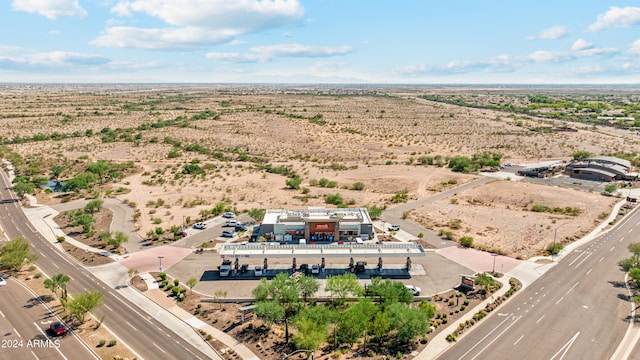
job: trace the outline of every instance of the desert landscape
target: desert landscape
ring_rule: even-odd
[[[419,97],[438,90],[429,88],[321,87],[260,87],[149,85],[7,85],[0,90],[0,123],[5,130],[0,138],[4,158],[11,152],[18,175],[27,176],[39,183],[51,179],[68,181],[97,161],[106,163],[109,171],[88,188],[61,193],[35,189],[39,202],[54,203],[78,198],[115,197],[135,208],[137,231],[142,237],[160,227],[167,229],[206,218],[218,203],[239,213],[253,209],[328,206],[325,196],[340,194],[343,206],[376,206],[385,208],[434,194],[479,178],[480,174],[455,172],[447,167],[449,157],[487,153],[501,153],[501,161],[524,164],[553,159],[568,160],[575,151],[587,151],[595,155],[633,153],[640,143],[637,133],[572,122],[577,132],[531,131],[555,122],[549,119],[431,101]],[[567,222],[558,234],[559,241],[568,242],[586,233],[603,219],[602,214],[609,211],[616,199],[591,192],[558,188],[502,179],[485,184],[411,211],[408,217],[433,230],[450,229],[458,236],[474,236],[476,246],[523,259],[542,254],[555,228]],[[531,205],[577,208],[577,215],[562,215],[531,212]],[[288,186],[287,179],[299,179],[299,186]]]

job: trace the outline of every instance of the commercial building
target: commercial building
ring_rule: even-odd
[[[523,176],[544,178],[550,176],[557,171],[561,169],[564,165],[564,161],[560,160],[553,160],[551,161],[547,161],[534,164],[527,165],[520,169],[517,173],[517,175]]]
[[[615,180],[634,181],[638,180],[638,172],[632,172],[632,165],[628,160],[607,156],[595,156],[573,161],[565,167],[565,174],[575,178],[589,180],[610,182]]]
[[[366,208],[333,208],[311,207],[305,210],[289,210],[277,209],[267,210],[259,230],[259,235],[270,241],[289,242],[302,242],[311,243],[318,242],[327,243],[343,241],[358,238],[365,240],[374,238],[373,224]]]

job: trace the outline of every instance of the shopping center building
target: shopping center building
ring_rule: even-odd
[[[313,243],[318,242],[327,243],[360,239],[364,241],[374,238],[373,224],[366,208],[333,208],[311,207],[305,210],[289,210],[277,209],[267,210],[260,227],[259,236],[263,237],[268,241],[293,242],[300,242]]]

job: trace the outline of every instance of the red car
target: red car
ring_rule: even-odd
[[[50,324],[50,330],[54,336],[59,336],[64,335],[68,332],[68,328],[63,324],[59,322],[55,322]]]

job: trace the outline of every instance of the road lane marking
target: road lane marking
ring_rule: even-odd
[[[538,323],[547,315],[545,314],[541,316],[536,322],[537,323]]]
[[[609,251],[611,252],[612,251],[615,249],[615,246],[612,246]]]
[[[556,305],[563,300],[563,297],[562,297],[555,303]]]
[[[580,255],[577,256],[572,262],[567,265],[570,266],[571,266],[577,261],[585,254],[587,253],[585,252],[581,252]]]
[[[621,242],[624,240],[624,237],[620,237],[622,238],[618,241]]]
[[[594,269],[592,268],[588,270],[586,274],[586,275],[590,275],[588,274]]]
[[[13,327],[13,331],[20,337],[22,337],[20,333],[14,328]]]
[[[106,304],[102,305],[107,308],[108,310],[109,308],[109,311],[113,312],[113,309],[107,305]]]
[[[552,356],[550,360],[553,360],[562,352],[561,356],[557,360],[562,360],[570,348],[577,338],[579,336],[580,332],[578,331],[563,347],[559,349],[557,353]],[[563,351],[564,348],[564,353]]]
[[[604,257],[603,257],[598,261],[599,263],[603,261]]]
[[[59,268],[59,266],[55,263],[50,263],[57,268]]]
[[[475,343],[468,351],[463,354],[460,358],[464,358],[467,355],[480,344],[495,331],[507,321],[512,317],[510,316],[508,317],[507,317],[501,322],[493,329],[487,333],[484,337]],[[514,314],[509,314],[512,315]]]
[[[628,232],[629,233],[633,233],[631,232],[635,229],[630,229]]]
[[[164,353],[166,353],[166,351],[165,351],[160,347],[156,344],[154,343],[152,343],[154,346]]]
[[[573,290],[579,283],[580,282],[576,282],[565,294],[567,294]]]
[[[593,254],[591,253],[590,253],[576,265],[576,269],[577,268],[580,266],[581,266],[582,263],[587,260],[587,258],[591,256]]]
[[[513,326],[521,317],[520,315],[519,317],[515,318],[515,320],[500,333],[491,341],[474,356],[471,360],[473,360],[477,358],[480,354],[495,342],[501,336]]]
[[[3,317],[6,317],[2,311],[0,311],[0,315]]]
[[[39,360],[39,359],[36,355],[32,350],[30,350],[31,354],[35,357],[34,358]]]
[[[525,335],[521,335],[516,341],[513,345],[515,346],[524,336]]]
[[[128,325],[136,331],[138,331],[133,325],[128,322],[125,323]]]

